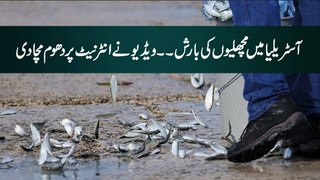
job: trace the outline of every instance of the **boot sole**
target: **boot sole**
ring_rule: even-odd
[[[273,127],[270,129],[263,135],[259,138],[243,148],[230,154],[228,154],[228,158],[230,161],[239,163],[244,162],[248,162],[257,159],[261,157],[270,151],[275,145],[277,141],[281,139],[284,135],[288,135],[293,134],[295,133],[290,131],[290,130],[297,126],[301,126],[302,127],[306,126],[307,122],[306,118],[302,112],[296,112],[290,116],[286,121]]]

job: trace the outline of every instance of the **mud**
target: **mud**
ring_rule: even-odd
[[[0,179],[318,179],[320,164],[318,159],[312,159],[296,157],[290,160],[285,160],[281,157],[270,157],[243,164],[236,164],[223,160],[209,161],[189,155],[184,159],[172,156],[170,142],[160,146],[160,154],[139,159],[120,157],[113,153],[111,146],[127,128],[119,124],[118,119],[136,123],[143,121],[137,117],[141,113],[149,113],[151,117],[160,121],[179,122],[190,120],[193,116],[172,116],[168,112],[188,112],[192,106],[200,118],[208,124],[207,128],[200,127],[196,130],[183,131],[182,134],[193,134],[203,138],[207,138],[219,143],[223,143],[220,138],[222,135],[220,129],[221,122],[218,108],[206,113],[203,100],[209,83],[215,79],[215,74],[204,74],[208,84],[201,90],[196,90],[190,85],[189,74],[117,74],[118,81],[128,81],[134,84],[119,87],[118,103],[111,103],[109,87],[97,85],[97,82],[108,82],[111,74],[0,74],[0,112],[9,109],[15,109],[17,114],[5,116],[0,116],[0,136],[6,138],[0,141],[0,158],[9,157],[15,161],[0,165]],[[77,1],[51,1],[47,2],[35,1],[1,1],[0,6],[0,25],[7,25],[160,25],[215,25],[219,22],[210,23],[203,20],[200,1],[97,1],[93,2]],[[37,162],[39,147],[30,152],[23,151],[18,145],[28,145],[31,139],[18,137],[14,132],[14,125],[19,124],[29,132],[28,123],[49,120],[41,132],[42,136],[47,130],[52,137],[60,139],[68,138],[59,122],[62,118],[74,118],[84,129],[84,134],[93,135],[96,121],[100,118],[100,139],[94,142],[80,142],[75,156],[76,164],[67,163],[62,171],[52,172],[42,171]],[[209,150],[201,146],[183,143],[183,148],[204,151]],[[68,149],[60,149],[54,148],[54,152],[58,154],[67,153]],[[97,115],[113,113],[114,116],[104,117]]]

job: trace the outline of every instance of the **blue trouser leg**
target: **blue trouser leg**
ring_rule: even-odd
[[[279,26],[280,24],[280,14],[279,1],[277,0],[229,0],[230,5],[233,13],[233,18],[235,25],[240,26]]]
[[[245,81],[244,88],[244,98],[248,101],[248,105],[249,121],[257,119],[259,117],[270,108],[271,105],[277,101],[280,96],[289,95],[290,93],[289,85],[287,82],[287,78],[286,74],[281,73],[277,74],[271,73],[262,74],[252,73],[244,73],[243,76]]]
[[[275,103],[280,96],[289,95],[291,94],[292,99],[296,102],[300,109],[307,115],[320,114],[320,74],[257,74],[249,73],[243,75],[245,81],[244,90],[244,97],[248,102],[249,121],[259,118],[262,114],[268,110],[273,103]],[[242,26],[276,26],[280,25],[280,17],[278,0],[266,0],[262,1],[246,0],[229,0],[233,12],[235,25]],[[295,16],[295,25],[309,26],[320,25],[320,0],[299,0],[299,6]]]
[[[294,25],[309,26],[319,26],[320,24],[320,1],[318,0],[299,0],[299,4],[297,8],[296,7],[297,11],[295,14],[295,18]]]
[[[300,109],[306,116],[315,115],[320,115],[320,74],[315,74],[309,73],[311,74],[298,74],[292,75],[292,80],[289,81],[289,85],[292,90],[291,98],[292,96],[292,98],[296,103]]]

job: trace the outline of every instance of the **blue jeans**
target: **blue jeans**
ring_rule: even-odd
[[[248,102],[249,121],[257,119],[269,109],[272,104],[276,102],[282,96],[290,96],[296,103],[302,112],[304,112],[306,116],[315,115],[320,115],[320,74],[261,74],[249,73],[243,75],[245,81],[244,88],[244,97]],[[233,12],[234,20],[235,25],[242,26],[280,26],[280,12],[278,0],[229,0],[231,8]],[[320,26],[320,0],[299,0],[299,5],[297,6],[293,24],[299,26]]]

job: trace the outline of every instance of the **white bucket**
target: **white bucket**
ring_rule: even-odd
[[[237,138],[239,138],[248,122],[247,101],[243,97],[243,93],[244,81],[242,76],[222,91],[220,95],[220,113],[222,122],[221,125],[221,130],[224,135],[229,129],[229,120],[231,125],[232,130],[232,134]],[[217,81],[220,88],[237,75],[233,73],[226,74],[217,74]]]

